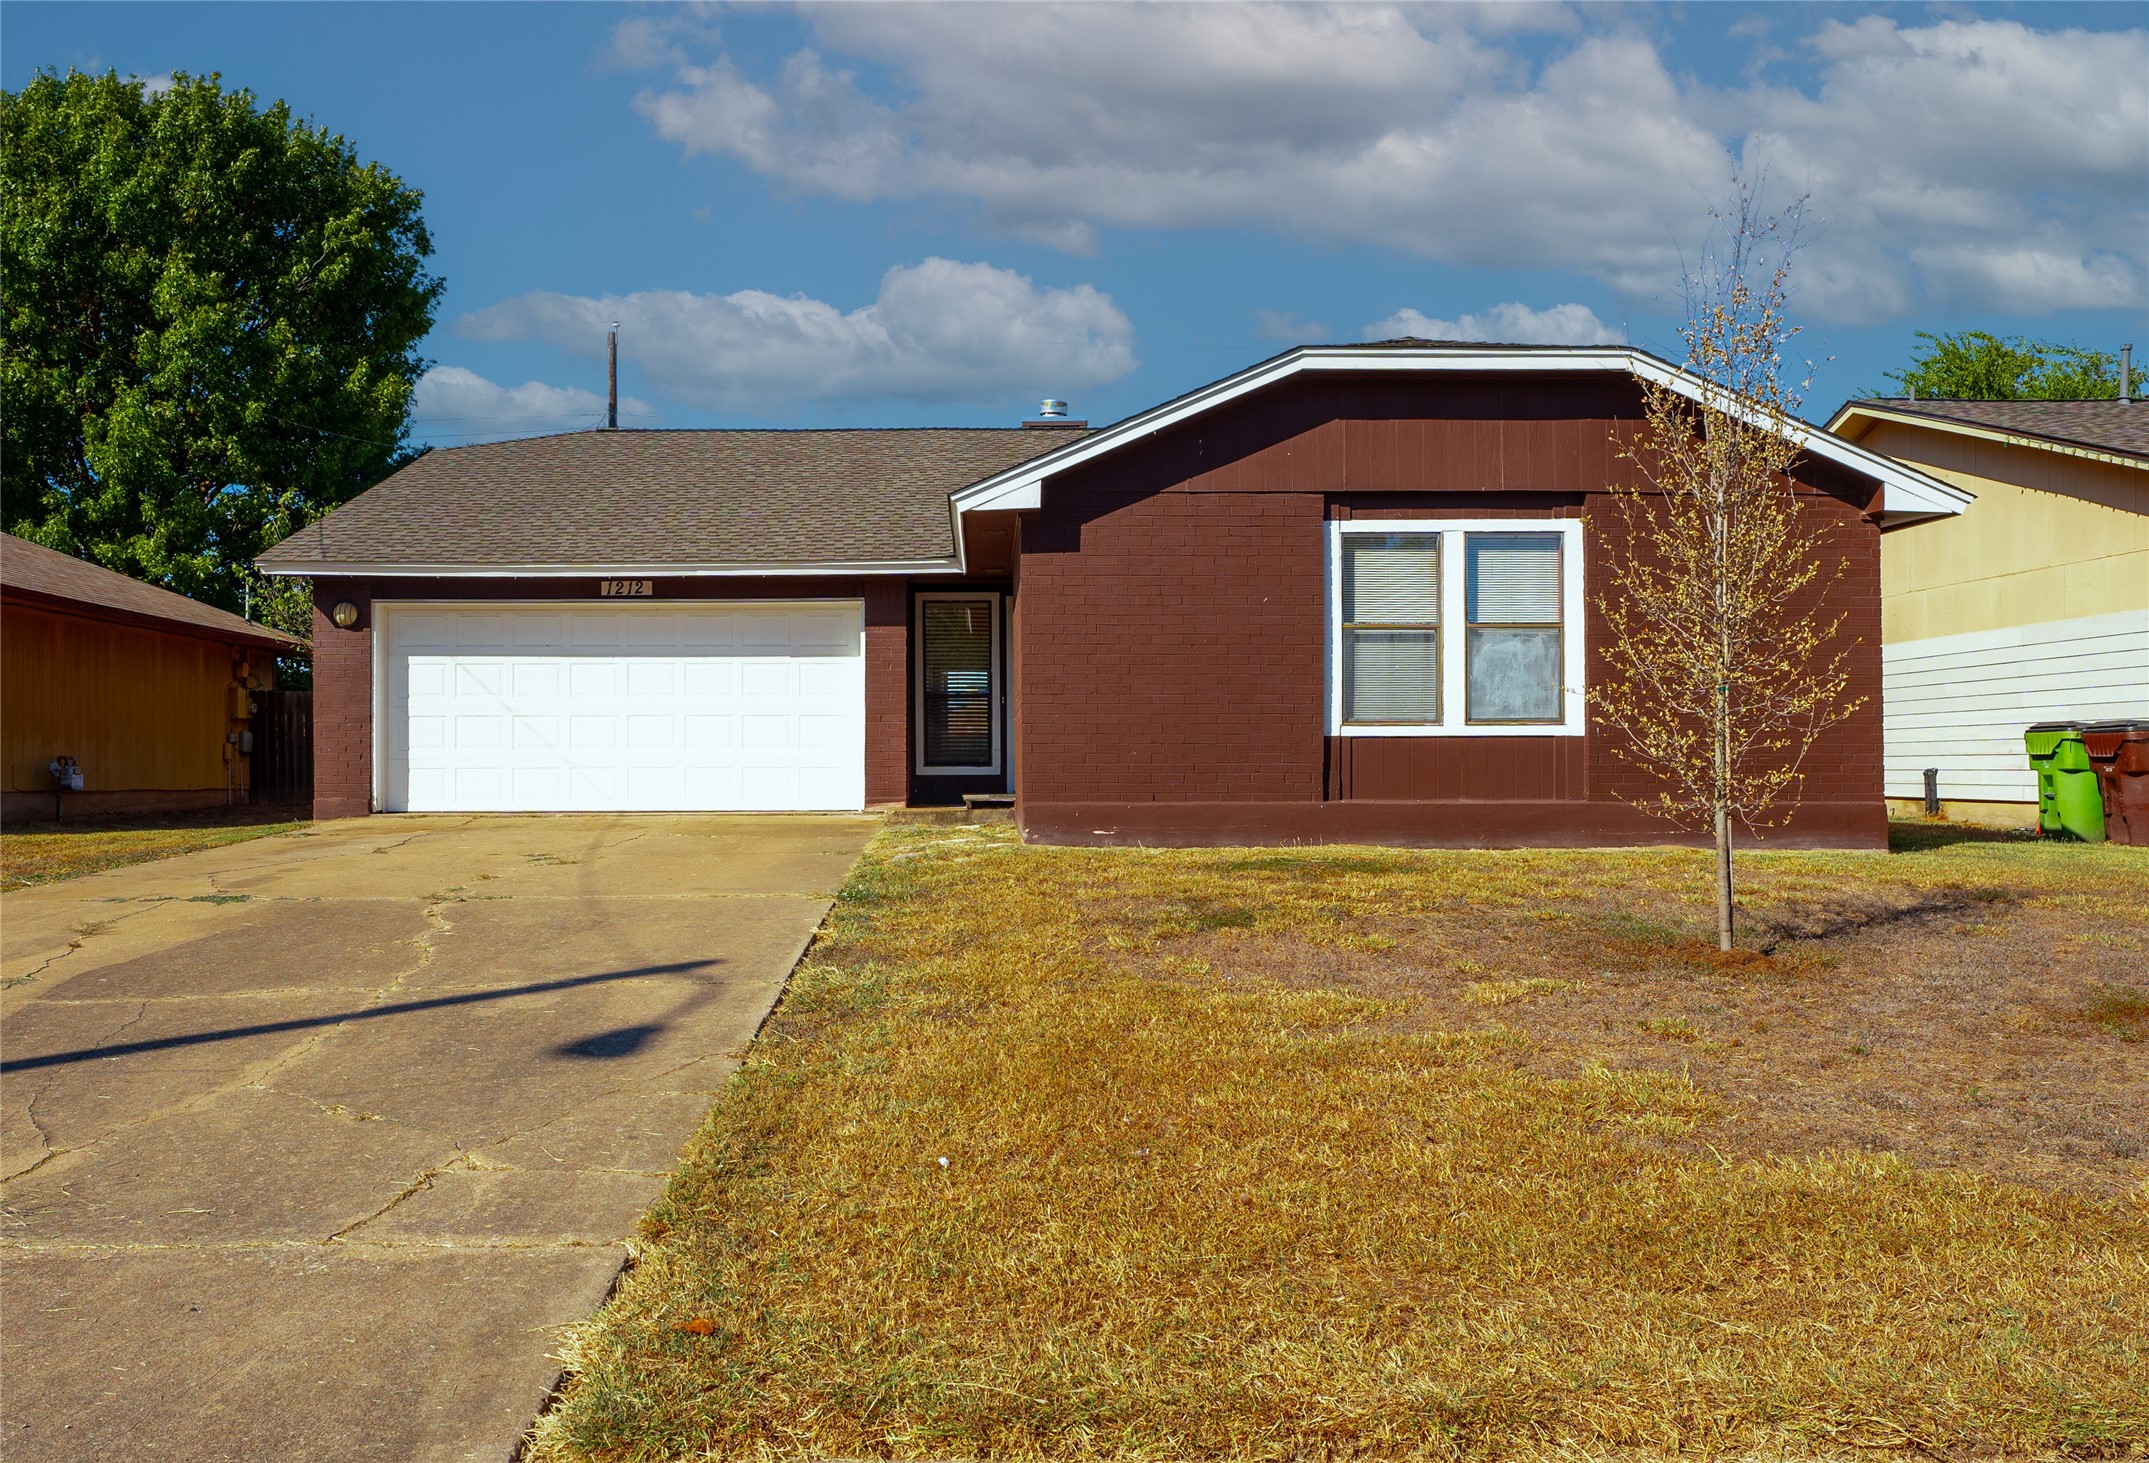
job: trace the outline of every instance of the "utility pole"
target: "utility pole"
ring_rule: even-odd
[[[607,430],[616,430],[618,426],[618,322],[612,322],[608,334],[608,399],[606,424]]]

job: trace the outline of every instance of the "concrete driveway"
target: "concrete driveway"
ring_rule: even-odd
[[[351,821],[6,895],[0,909],[0,1347],[7,1379],[0,1452],[4,1459],[505,1460],[558,1377],[558,1334],[603,1301],[627,1254],[622,1242],[728,1077],[875,824],[864,818],[801,816],[406,817]]]

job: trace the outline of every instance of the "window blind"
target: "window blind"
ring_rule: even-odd
[[[1438,534],[1347,535],[1343,549],[1343,682],[1345,719],[1356,722],[1410,724],[1438,721],[1440,702],[1440,542]]]
[[[931,600],[923,604],[924,759],[927,766],[989,768],[994,760],[992,738],[992,600]]]
[[[1352,722],[1409,724],[1438,722],[1440,714],[1438,630],[1354,629],[1346,632],[1344,643],[1344,684],[1345,718]]]
[[[1465,641],[1466,718],[1469,722],[1500,724],[1557,722],[1562,715],[1561,558],[1559,535],[1538,533],[1472,533],[1466,540],[1466,632]]]
[[[1344,619],[1347,624],[1437,624],[1439,620],[1439,540],[1437,535],[1351,536],[1344,539]]]
[[[1467,538],[1467,618],[1472,625],[1547,625],[1561,622],[1560,565],[1560,537],[1556,534],[1468,534]]]

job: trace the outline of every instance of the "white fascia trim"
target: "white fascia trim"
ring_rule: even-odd
[[[1961,435],[2029,449],[2068,455],[2149,473],[2149,462],[2141,458],[1965,422],[1907,412],[1899,412],[1865,406],[1855,406],[1841,409],[1828,425],[1828,431],[1840,434],[1846,426],[1862,421],[1873,423],[1885,422],[1926,429],[1945,434]]]
[[[1607,348],[1479,351],[1465,348],[1415,347],[1381,350],[1302,348],[1041,456],[953,494],[957,516],[972,511],[1040,508],[1042,480],[1250,393],[1301,373],[1330,371],[1617,372],[1670,388],[1698,402],[1713,392],[1704,381],[1645,352],[1626,347]],[[1974,500],[1974,495],[1794,418],[1786,435],[1802,449],[1882,482],[1885,512],[1958,515]],[[1759,425],[1762,413],[1739,405],[1741,419]]]
[[[324,578],[329,577],[482,579],[513,578],[699,578],[730,577],[828,577],[954,573],[961,570],[960,557],[912,561],[691,564],[650,564],[618,563],[573,565],[539,564],[500,566],[386,564],[330,562],[300,566],[261,567],[264,574],[282,577]]]

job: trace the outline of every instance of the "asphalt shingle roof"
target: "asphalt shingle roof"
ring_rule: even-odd
[[[2149,403],[2111,400],[1979,400],[1884,398],[1849,401],[1844,408],[1873,407],[1901,415],[1922,416],[2038,438],[2077,447],[2149,458]]]
[[[237,642],[286,646],[296,643],[281,634],[220,609],[9,534],[0,534],[0,595],[30,594],[51,600],[117,611],[132,617],[160,620],[180,629],[211,633]]]
[[[953,556],[949,494],[1077,438],[1082,427],[1046,428],[948,428],[823,430],[643,430],[597,431],[437,449],[258,557],[262,568],[298,571],[326,563],[394,567],[636,566],[901,562]]]

